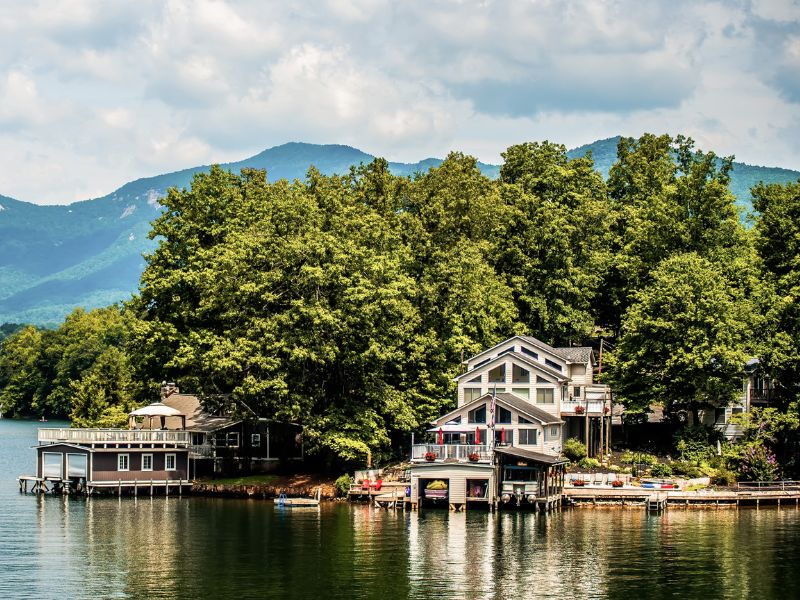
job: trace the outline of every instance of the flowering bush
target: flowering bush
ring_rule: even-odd
[[[746,446],[742,452],[739,465],[739,471],[743,479],[754,481],[772,481],[777,479],[779,470],[777,461],[774,455],[766,446],[756,443],[751,443]]]

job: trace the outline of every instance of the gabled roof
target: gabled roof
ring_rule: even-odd
[[[497,403],[538,421],[543,425],[559,424],[564,423],[559,417],[543,410],[515,395],[511,393],[497,393]],[[484,395],[440,417],[432,422],[432,424],[445,423],[454,415],[465,410],[469,411],[471,407],[491,401],[492,394],[484,394]],[[478,426],[481,424],[474,424]]]
[[[518,339],[528,344],[539,348],[567,362],[574,363],[593,363],[593,348],[584,346],[568,347],[553,347],[546,343],[532,336],[516,335],[501,342],[469,358],[469,362],[483,355],[491,352],[501,346],[513,340]]]
[[[560,347],[553,349],[558,355],[569,363],[583,363],[585,364],[594,363],[593,356],[594,350],[590,347]]]
[[[561,358],[555,350],[554,348],[532,336],[527,336],[515,335],[471,357],[466,360],[471,361],[483,355],[491,352],[501,346],[513,340],[518,339],[530,345],[535,346],[559,358]]]
[[[52,443],[38,444],[31,447],[34,449],[41,449],[56,446],[67,446],[89,452],[94,452],[94,449],[87,445],[81,445],[69,442],[63,441],[64,442],[58,441]]]
[[[489,367],[499,361],[511,356],[518,360],[547,374],[562,381],[567,381],[569,378],[562,373],[532,358],[514,351],[499,355],[484,363],[454,378],[456,382],[469,375],[473,375],[477,371]]]
[[[164,405],[175,409],[185,416],[186,420],[185,426],[186,430],[202,432],[211,432],[226,428],[239,422],[240,421],[229,417],[217,416],[212,415],[204,410],[198,396],[183,394],[173,394],[161,401]]]

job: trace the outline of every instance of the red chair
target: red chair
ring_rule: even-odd
[[[382,484],[382,479],[378,479],[375,484],[375,491],[377,492],[381,490]]]

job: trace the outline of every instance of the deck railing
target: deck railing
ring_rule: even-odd
[[[163,443],[184,446],[188,446],[191,441],[190,432],[186,431],[164,430],[137,430],[115,429],[43,428],[38,431],[38,443],[84,443]]]
[[[797,491],[800,487],[800,481],[785,480],[787,481],[758,481],[738,482],[736,487],[738,491],[781,491],[788,490]]]
[[[417,461],[426,460],[426,454],[431,453],[435,454],[435,460],[456,459],[460,461],[469,461],[469,454],[477,453],[480,461],[488,461],[490,457],[488,447],[484,445],[438,444],[416,444],[412,446],[412,459]]]
[[[126,483],[135,481],[141,483],[146,483],[152,480],[155,486],[166,481],[187,481],[187,475],[185,471],[181,470],[175,470],[171,471],[94,471],[92,475],[92,482],[118,482]]]
[[[588,414],[596,416],[603,414],[604,408],[609,405],[603,401],[597,400],[587,400],[579,398],[574,398],[569,400],[563,400],[561,403],[561,413],[572,414]]]

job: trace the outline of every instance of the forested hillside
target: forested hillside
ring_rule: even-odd
[[[209,166],[199,167],[132,181],[105,197],[61,206],[40,206],[0,196],[0,322],[20,322],[56,325],[75,307],[90,309],[129,299],[136,290],[139,278],[145,266],[142,254],[153,250],[156,244],[147,237],[152,222],[161,212],[160,200],[170,187],[187,188],[196,174],[208,172]],[[370,163],[375,157],[349,146],[290,143],[270,149],[242,161],[220,165],[223,169],[237,173],[243,168],[266,169],[269,181],[304,179],[311,164],[324,175],[346,174],[352,166]],[[744,207],[749,208],[749,189],[758,182],[777,183],[797,180],[800,173],[732,163],[729,186]],[[609,138],[568,152],[568,157],[575,158],[591,150],[596,167],[605,179],[616,157],[617,138]],[[393,175],[410,176],[440,165],[441,159],[431,158],[415,163],[388,163],[388,169]],[[477,163],[479,170],[492,180],[498,177],[500,166]]]
[[[146,261],[138,295],[124,306],[73,314],[54,332],[27,327],[9,336],[0,347],[0,399],[5,413],[68,416],[78,423],[119,423],[130,406],[154,399],[161,379],[175,380],[185,390],[248,405],[260,414],[303,423],[311,449],[354,462],[391,455],[407,435],[452,406],[461,356],[468,356],[514,333],[527,333],[558,345],[610,343],[605,374],[632,415],[659,401],[668,415],[729,404],[740,392],[742,368],[749,356],[760,356],[767,373],[775,375],[784,408],[794,411],[800,376],[800,325],[796,316],[800,274],[796,242],[800,237],[800,184],[760,186],[753,194],[762,217],[751,230],[742,226],[729,185],[732,162],[698,150],[686,138],[648,135],[622,141],[606,182],[589,158],[568,158],[565,147],[549,143],[520,144],[505,151],[497,180],[485,176],[473,158],[454,152],[440,165],[415,178],[395,175],[380,158],[343,175],[326,175],[313,168],[304,181],[268,181],[263,170],[246,169],[237,175],[218,167],[194,176],[190,188],[169,190],[150,236],[159,242]]]

